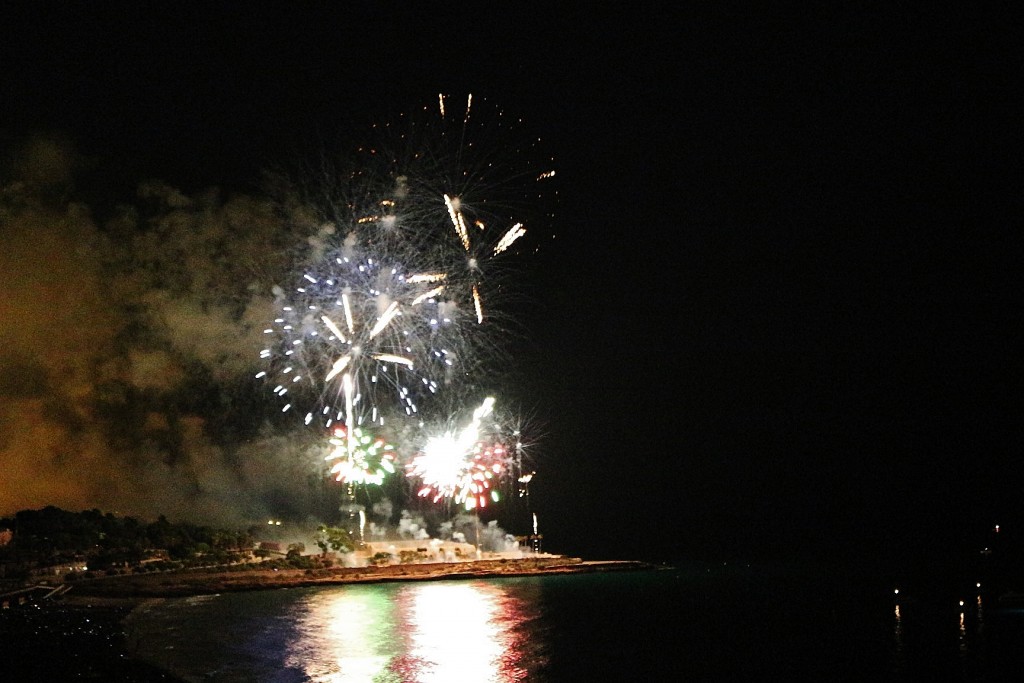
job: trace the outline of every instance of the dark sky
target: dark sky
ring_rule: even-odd
[[[588,3],[511,3],[501,10],[386,2],[184,10],[132,4],[42,10],[35,2],[5,8],[0,23],[0,140],[12,148],[34,133],[60,133],[94,163],[78,188],[105,197],[128,191],[142,178],[156,177],[189,193],[210,185],[255,193],[262,171],[330,144],[370,121],[434,101],[438,92],[482,94],[519,114],[556,156],[561,194],[551,241],[528,268],[531,304],[516,312],[531,336],[522,351],[523,393],[535,398],[547,428],[534,495],[552,549],[588,554],[680,557],[803,552],[891,553],[914,547],[972,546],[994,523],[1022,522],[1021,397],[1020,79],[1024,58],[1007,33],[1008,18],[901,6],[876,15],[849,10],[761,12],[722,8],[689,12],[672,5],[596,10]]]

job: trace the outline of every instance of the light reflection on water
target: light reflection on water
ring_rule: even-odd
[[[358,681],[369,681],[385,670],[393,654],[394,646],[392,639],[394,626],[388,596],[378,591],[355,589],[314,594],[304,598],[297,607],[296,632],[286,648],[285,663],[287,667],[304,672],[310,680],[343,683]]]
[[[498,598],[502,589],[482,584],[466,584],[450,583],[419,586],[405,597],[407,601],[402,611],[409,620],[410,656],[403,668],[403,673],[417,672],[416,679],[422,681],[487,680],[507,680],[501,672],[501,659],[510,639],[503,637],[511,625],[499,611]]]
[[[357,585],[232,593],[208,598],[170,600],[134,611],[129,626],[129,651],[169,670],[185,681],[298,683],[304,681],[401,683],[419,681],[507,681],[710,680],[946,680],[953,671],[963,680],[1019,680],[1024,663],[1024,610],[1017,610],[971,596],[963,604],[900,594],[896,605],[871,582],[865,586],[822,579],[808,589],[803,574],[791,580],[764,572],[712,575],[707,569]],[[778,613],[800,617],[766,621],[763,615]]]
[[[170,602],[135,627],[134,639],[142,644],[139,654],[188,680],[258,681],[345,683],[359,681],[393,683],[440,681],[522,681],[541,664],[527,631],[536,615],[536,586],[515,582],[452,581],[352,586],[268,592],[264,595],[227,594],[199,602]],[[212,625],[215,631],[197,639],[193,630],[175,631],[167,617],[204,629]],[[216,625],[231,623],[232,617],[240,630],[218,629]],[[160,647],[147,652],[146,643],[160,643]],[[182,608],[191,614],[183,621]]]
[[[431,582],[400,585],[389,597],[377,587],[346,587],[310,595],[301,602],[295,637],[288,645],[286,665],[304,671],[310,680],[337,683],[353,681],[518,681],[526,674],[516,663],[524,656],[517,646],[521,641],[513,636],[525,612],[503,586],[478,582]]]

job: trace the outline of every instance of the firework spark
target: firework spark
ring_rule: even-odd
[[[551,218],[541,207],[557,192],[552,188],[553,160],[540,154],[540,139],[525,139],[518,133],[520,120],[508,117],[503,111],[476,104],[472,95],[467,96],[461,117],[452,109],[450,96],[439,94],[436,109],[424,108],[424,118],[402,116],[398,121],[377,127],[382,140],[361,150],[368,153],[365,164],[387,178],[401,179],[403,198],[395,203],[396,224],[413,228],[420,238],[430,235],[424,245],[444,263],[442,270],[448,274],[446,296],[468,307],[471,303],[478,324],[490,317],[487,302],[500,287],[495,277],[502,272],[501,258],[517,249],[527,232],[525,216]]]

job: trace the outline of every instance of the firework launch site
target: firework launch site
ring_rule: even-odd
[[[445,539],[432,538],[406,513],[403,524],[386,535],[379,526],[372,526],[373,537],[363,541],[343,527],[320,526],[315,532],[272,522],[264,526],[237,531],[170,522],[164,518],[148,523],[95,510],[76,513],[52,507],[25,511],[0,521],[0,602],[4,610],[55,603],[91,604],[94,598],[141,598],[211,594],[229,591],[336,584],[586,572],[651,568],[639,562],[592,562],[540,551],[541,534],[517,538],[504,533],[494,522],[482,524],[469,514],[458,517],[469,535],[444,524]]]

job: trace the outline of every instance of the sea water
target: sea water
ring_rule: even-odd
[[[938,676],[945,680],[1003,680],[1024,670],[1024,613],[984,603],[984,596],[974,596],[963,606],[935,596],[897,598],[882,582],[840,580],[820,573],[724,566],[585,574],[351,585],[234,593],[151,602],[134,613],[127,626],[132,653],[189,681],[375,681],[379,682],[721,680],[909,680]]]

